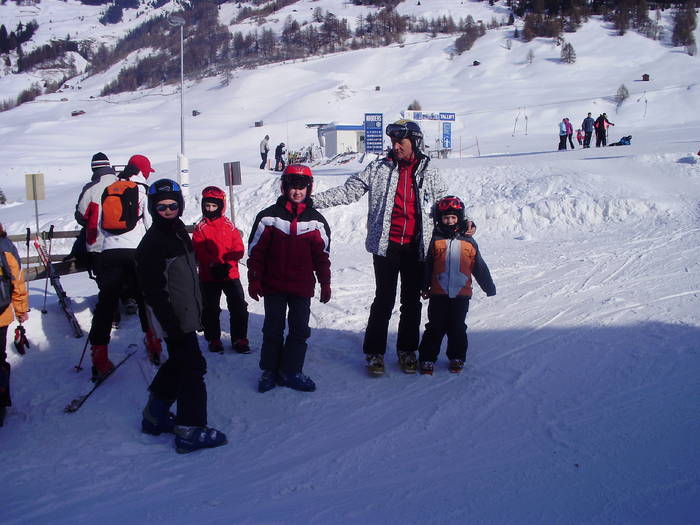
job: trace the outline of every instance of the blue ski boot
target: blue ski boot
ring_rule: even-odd
[[[259,380],[258,385],[258,391],[261,393],[267,392],[275,387],[277,383],[277,375],[276,371],[272,370],[264,370]]]
[[[176,451],[181,454],[188,453],[205,448],[212,448],[222,446],[228,443],[227,439],[225,434],[213,428],[205,427],[174,425]]]
[[[316,390],[316,386],[313,380],[309,377],[300,372],[293,374],[284,374],[280,372],[278,375],[278,384],[282,386],[286,386],[295,390],[307,392],[312,392]]]
[[[142,413],[142,432],[151,435],[159,435],[163,433],[173,433],[175,422],[175,415],[168,410],[174,401],[167,401],[150,394],[148,402]]]

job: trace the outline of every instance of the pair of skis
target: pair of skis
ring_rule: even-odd
[[[71,327],[74,337],[79,338],[83,336],[83,331],[72,309],[70,298],[68,297],[61,284],[59,275],[52,263],[44,247],[37,237],[33,242],[34,246],[45,269],[48,279],[51,283],[56,293],[60,306],[66,317]],[[51,224],[48,234],[49,243],[53,237],[54,226]],[[29,242],[30,229],[27,229],[27,242]]]

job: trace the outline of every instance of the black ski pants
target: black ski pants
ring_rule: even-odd
[[[265,169],[266,166],[268,153],[266,152],[262,152],[260,153],[262,161],[260,165],[260,169]]]
[[[231,280],[211,282],[200,282],[203,304],[202,322],[204,327],[204,336],[207,341],[221,339],[220,312],[221,314],[220,302],[222,291],[225,296],[228,310],[231,339],[232,343],[239,339],[247,338],[248,315],[249,316],[242,286],[239,279],[231,279]]]
[[[584,148],[589,148],[590,146],[592,134],[592,131],[586,131],[585,133],[583,145]]]
[[[606,132],[605,130],[599,131],[601,130],[596,130],[596,147],[605,146],[606,146]]]
[[[265,319],[263,325],[263,340],[261,348],[260,365],[261,370],[279,370],[288,375],[293,375],[302,371],[307,348],[306,342],[310,335],[309,321],[310,313],[310,298],[287,294],[272,294],[264,296]],[[285,318],[288,324],[288,333],[286,339],[284,338]]]
[[[566,150],[567,148],[566,142],[567,138],[567,135],[559,135],[559,143],[558,150]]]
[[[140,322],[144,334],[149,327],[142,295],[137,283],[135,255],[136,249],[113,249],[102,252],[99,259],[98,284],[99,291],[98,300],[93,317],[89,336],[89,340],[92,345],[109,345],[112,322],[125,286],[132,290],[131,294],[137,301]]]
[[[570,145],[571,149],[575,149],[575,147],[573,141],[573,134],[567,134],[567,138]]]
[[[150,392],[160,399],[172,402],[177,400],[176,424],[186,426],[207,426],[207,393],[204,378],[206,371],[206,361],[200,350],[196,332],[190,332],[176,339],[166,338],[168,358],[160,367],[149,388]]]
[[[466,318],[469,307],[469,299],[465,297],[450,298],[445,295],[431,296],[428,306],[428,319],[419,348],[419,360],[436,362],[439,353],[442,341],[447,334],[447,356],[449,360],[456,359],[465,360],[468,346]]]
[[[10,379],[11,367],[7,359],[6,347],[8,326],[1,326],[0,331],[0,407],[11,406],[10,383]]]
[[[420,289],[425,265],[419,260],[417,247],[413,244],[405,245],[390,242],[385,256],[373,255],[373,261],[375,280],[375,296],[371,307],[363,344],[364,354],[385,354],[387,341],[388,328],[395,302],[398,280],[401,279],[400,296],[400,313],[396,350],[414,352],[418,349],[421,312]]]

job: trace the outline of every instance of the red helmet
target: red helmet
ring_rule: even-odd
[[[311,170],[308,166],[300,164],[289,164],[284,170],[281,177],[282,187],[283,192],[286,194],[289,188],[294,186],[307,187],[307,198],[311,195],[313,184],[313,176]]]
[[[218,217],[224,214],[226,203],[226,196],[224,191],[218,187],[214,186],[207,186],[202,191],[202,202],[201,200],[202,213],[207,217],[211,218]],[[204,206],[207,202],[216,204],[218,208],[214,213],[206,212]]]

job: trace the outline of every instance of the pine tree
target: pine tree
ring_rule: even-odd
[[[574,49],[571,43],[567,42],[562,46],[561,55],[561,60],[565,63],[571,64],[575,63],[576,59],[576,54]]]

